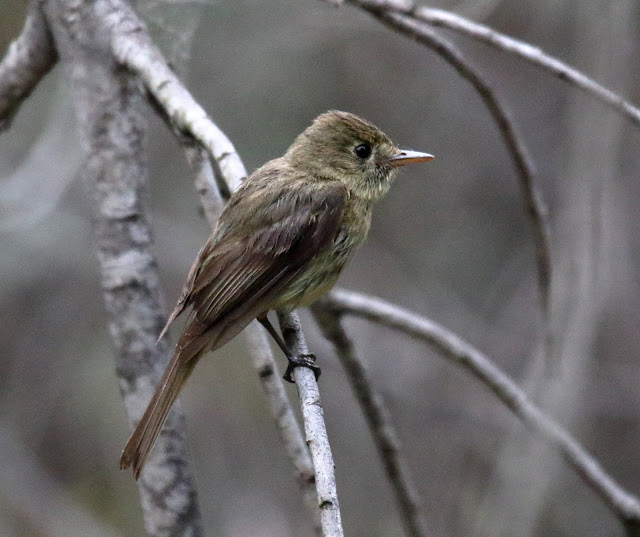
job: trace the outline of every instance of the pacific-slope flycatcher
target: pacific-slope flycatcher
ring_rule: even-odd
[[[191,314],[171,360],[144,415],[125,447],[120,462],[122,470],[132,465],[137,479],[172,405],[197,362],[207,352],[219,348],[235,336],[255,317],[265,326],[290,360],[285,378],[291,380],[292,368],[300,365],[313,368],[318,375],[311,356],[294,357],[266,317],[270,310],[289,312],[297,307],[309,305],[332,288],[353,252],[365,239],[370,227],[373,207],[389,190],[397,168],[406,164],[433,160],[433,155],[398,149],[386,135],[372,124],[350,113],[331,111],[319,116],[294,142],[283,157],[270,161],[254,172],[230,198],[212,235],[201,250],[190,270],[183,292],[160,337],[179,314],[191,306]]]

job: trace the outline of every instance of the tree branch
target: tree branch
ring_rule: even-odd
[[[172,352],[165,340],[156,345],[156,340],[167,316],[160,288],[158,270],[153,251],[152,231],[149,219],[146,153],[146,123],[142,115],[143,103],[136,78],[113,61],[105,34],[104,18],[117,18],[122,11],[130,8],[121,0],[98,0],[90,2],[78,2],[74,0],[50,0],[44,6],[57,44],[61,62],[65,67],[73,94],[86,161],[82,172],[89,194],[94,220],[93,229],[101,273],[103,296],[109,318],[109,330],[116,357],[116,368],[129,420],[133,426],[139,419]],[[185,437],[185,421],[179,405],[174,405],[138,484],[148,534],[158,537],[184,535],[201,536],[202,530],[193,477],[189,468]]]
[[[166,115],[177,130],[194,137],[211,155],[216,162],[225,181],[231,191],[235,190],[246,176],[246,170],[232,143],[208,116],[204,109],[198,104],[167,64],[161,53],[153,43],[143,24],[131,10],[128,8],[105,21],[111,33],[111,48],[118,62],[127,67],[139,76],[147,90],[164,110]]]
[[[526,213],[531,225],[533,237],[540,299],[548,345],[550,336],[548,329],[550,294],[551,268],[548,217],[546,208],[540,195],[535,186],[535,169],[528,151],[515,126],[514,122],[504,104],[500,102],[491,86],[484,78],[466,59],[459,49],[423,24],[386,7],[396,2],[381,2],[377,0],[347,0],[352,4],[366,11],[387,26],[431,49],[453,66],[459,74],[471,84],[481,98],[495,122],[516,168]]]
[[[584,481],[595,491],[626,527],[628,535],[637,535],[640,530],[640,502],[637,497],[622,488],[580,444],[563,428],[540,410],[517,384],[479,351],[453,333],[428,319],[377,298],[345,290],[335,290],[319,304],[338,315],[355,315],[400,331],[435,348],[447,358],[466,369],[490,389],[492,393],[532,431],[555,448]]]
[[[5,56],[0,64],[0,132],[8,128],[20,105],[31,93],[38,83],[55,64],[57,60],[57,56],[50,31],[42,10],[42,0],[29,0],[24,28],[18,38],[12,42]]]
[[[314,464],[308,447],[304,440],[302,433],[294,414],[293,409],[286,392],[282,377],[277,367],[266,332],[259,324],[253,322],[244,331],[254,363],[264,391],[267,396],[276,425],[279,434],[287,455],[296,470],[297,479],[302,493],[304,502],[311,514],[315,535],[324,535],[318,499],[319,495],[316,489],[316,478],[314,470]]]
[[[440,27],[455,31],[483,42],[502,51],[513,54],[548,71],[557,78],[573,85],[582,91],[598,99],[613,110],[626,117],[640,127],[640,109],[611,90],[601,85],[583,73],[552,56],[547,54],[539,48],[501,33],[489,27],[464,18],[458,15],[444,10],[415,5],[412,1],[398,0],[347,0],[351,3],[367,9],[399,13],[424,22],[432,26]]]
[[[343,537],[343,532],[335,479],[335,467],[327,435],[317,382],[313,371],[305,367],[296,367],[293,372],[293,377],[299,394],[305,429],[306,440],[310,450],[316,472],[315,476],[316,482],[317,498],[320,509],[320,517],[324,537]],[[300,321],[296,313],[285,314],[279,313],[278,317],[282,334],[287,345],[294,355],[310,354],[301,328]]]
[[[363,363],[356,354],[353,343],[346,333],[341,323],[340,315],[329,309],[314,305],[311,310],[324,336],[332,343],[345,370],[353,391],[362,409],[386,473],[394,491],[400,514],[406,533],[411,537],[423,537],[427,535],[420,511],[422,503],[409,472],[406,462],[400,448],[399,438],[391,419],[389,412],[380,395],[375,392],[369,379]]]

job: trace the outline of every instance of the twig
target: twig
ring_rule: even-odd
[[[313,464],[309,453],[277,367],[266,332],[259,324],[252,323],[243,331],[264,391],[267,397],[275,423],[286,453],[294,467],[305,504],[310,512],[316,534],[321,535],[320,516],[315,488],[315,478]],[[201,204],[212,229],[216,226],[220,214],[224,205],[224,201],[217,186],[212,166],[207,153],[199,144],[190,143],[193,139],[182,136],[188,161],[196,176],[196,189],[200,196]]]
[[[374,391],[363,363],[356,354],[353,343],[346,333],[341,323],[340,315],[333,310],[314,305],[311,310],[323,334],[333,345],[344,367],[353,391],[363,411],[387,475],[395,494],[401,517],[407,534],[412,537],[424,537],[426,533],[420,510],[422,502],[415,487],[400,447],[400,442],[388,410],[381,397]]]
[[[464,18],[456,14],[440,9],[417,6],[412,2],[401,0],[347,0],[353,4],[371,9],[390,11],[396,12],[424,22],[430,25],[455,31],[483,42],[505,52],[514,54],[548,71],[556,77],[573,85],[582,91],[595,97],[615,111],[626,117],[635,124],[640,126],[640,109],[611,90],[599,84],[588,76],[554,57],[549,55],[539,48],[501,33],[489,27]]]
[[[116,356],[116,369],[130,424],[139,420],[169,357],[170,347],[164,340],[156,346],[157,336],[164,323],[166,315],[153,248],[152,231],[148,216],[148,182],[145,149],[146,123],[142,115],[143,103],[135,76],[109,60],[110,52],[106,47],[97,54],[100,46],[109,42],[104,19],[115,17],[130,7],[122,0],[97,0],[79,3],[74,0],[60,0],[45,3],[45,12],[57,44],[61,62],[67,69],[86,161],[82,169],[92,207],[94,234],[101,274],[103,296],[109,320],[109,331]],[[179,405],[174,405],[138,485],[148,534],[158,537],[177,535],[203,535],[192,472],[189,468],[185,437],[185,421]]]
[[[309,450],[305,442],[288,397],[264,328],[254,322],[247,327],[244,332],[263,388],[270,404],[272,414],[276,422],[276,426],[287,455],[296,470],[298,482],[306,505],[312,517],[313,524],[316,535],[322,535],[321,515],[316,488],[316,479],[314,471],[314,466]]]
[[[5,56],[0,64],[0,132],[8,128],[20,105],[30,94],[42,78],[56,64],[57,56],[47,22],[42,12],[41,0],[30,0],[28,7],[24,28],[18,38],[11,43]]]
[[[306,437],[316,471],[316,482],[317,498],[320,509],[320,516],[323,533],[323,537],[343,537],[343,532],[336,485],[334,464],[326,430],[317,382],[313,371],[304,367],[298,367],[294,369],[293,375],[300,398]],[[287,346],[296,355],[310,354],[300,325],[300,321],[296,313],[285,314],[279,313],[278,317],[282,334]]]
[[[482,353],[450,331],[428,319],[377,298],[345,290],[335,290],[320,304],[339,314],[355,315],[400,331],[416,339],[430,344],[446,357],[469,371],[490,389],[492,393],[530,429],[555,448],[584,481],[599,495],[604,502],[620,519],[625,526],[629,535],[636,535],[640,528],[640,502],[636,496],[623,489],[601,466],[567,431],[545,414],[531,402],[524,391]]]
[[[169,68],[161,54],[151,41],[142,23],[131,10],[122,11],[107,22],[111,32],[111,45],[117,60],[138,75],[158,106],[162,107],[174,128],[196,139],[211,155],[220,174],[230,191],[235,190],[246,176],[246,170],[233,145],[223,132],[217,127]],[[307,442],[328,452],[321,452],[314,447],[312,452],[318,496],[316,500],[320,504],[322,529],[324,537],[338,537],[342,535],[334,478],[332,494],[326,485],[327,475],[333,475],[333,463],[326,436],[326,432],[322,416],[315,378],[312,383],[305,378],[308,371],[297,368],[295,376],[301,399]],[[296,341],[305,341],[298,321],[289,324],[295,332]],[[310,385],[315,385],[315,393]],[[330,468],[325,466],[330,462]]]
[[[526,147],[515,126],[514,122],[506,108],[499,100],[491,86],[484,78],[466,59],[457,47],[420,22],[419,22],[386,7],[397,3],[381,2],[374,0],[347,0],[351,3],[365,10],[384,24],[404,35],[430,48],[453,66],[459,74],[472,85],[486,106],[497,125],[509,153],[515,165],[525,206],[525,211],[532,227],[540,299],[548,346],[550,336],[548,324],[549,316],[551,268],[547,210],[535,185],[535,169]]]

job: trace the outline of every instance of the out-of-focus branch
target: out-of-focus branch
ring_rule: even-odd
[[[12,42],[5,56],[0,64],[0,132],[9,127],[12,119],[17,112],[20,105],[30,94],[42,78],[55,64],[57,60],[57,55],[48,25],[42,11],[42,0],[29,0],[24,28],[18,38]]]
[[[138,421],[152,395],[163,368],[169,359],[171,350],[165,341],[155,342],[167,317],[160,286],[157,264],[154,255],[148,204],[149,192],[145,146],[146,124],[143,114],[144,105],[135,76],[113,61],[108,45],[110,36],[103,20],[131,8],[122,0],[94,0],[90,2],[71,0],[50,0],[45,5],[45,12],[58,47],[58,55],[68,74],[86,161],[82,171],[91,203],[94,222],[93,230],[101,274],[102,291],[109,319],[109,331],[116,356],[116,369],[129,420],[132,425]],[[203,535],[192,472],[189,468],[185,437],[185,421],[179,405],[174,405],[138,484],[147,532],[154,537],[168,537],[176,535]]]
[[[356,354],[353,343],[346,333],[341,323],[340,315],[333,310],[314,305],[311,310],[324,336],[332,343],[345,370],[353,391],[363,411],[387,475],[395,494],[405,532],[411,537],[424,537],[427,533],[424,528],[424,522],[420,513],[421,501],[410,474],[405,460],[400,448],[400,442],[388,410],[381,397],[374,391],[363,363]]]
[[[557,450],[568,463],[618,517],[625,526],[629,536],[637,535],[640,530],[640,502],[636,496],[623,489],[579,443],[563,428],[542,412],[513,381],[482,353],[450,331],[426,318],[375,297],[344,290],[335,290],[319,304],[338,315],[355,315],[400,331],[416,339],[428,343],[449,359],[466,369],[490,389],[493,394],[531,430]]]
[[[533,236],[541,305],[545,326],[549,317],[551,268],[548,217],[546,208],[540,195],[535,186],[535,169],[528,151],[521,137],[518,133],[514,122],[506,108],[500,101],[491,86],[484,78],[466,59],[459,49],[449,41],[443,38],[423,23],[415,20],[406,15],[398,13],[395,9],[387,8],[387,3],[370,0],[347,0],[352,4],[362,8],[388,27],[430,48],[454,67],[458,73],[473,86],[494,119],[516,168],[527,216],[531,224]]]
[[[454,13],[439,9],[422,6],[417,6],[414,2],[403,0],[346,0],[349,2],[369,10],[389,11],[405,15],[433,26],[440,27],[455,31],[483,42],[505,52],[511,53],[528,61],[546,70],[559,79],[568,82],[586,93],[595,97],[615,111],[626,117],[640,127],[640,109],[629,102],[616,93],[601,85],[581,72],[545,52],[539,48],[501,33],[490,27],[469,20]]]
[[[323,537],[343,537],[343,531],[336,486],[334,462],[327,435],[317,382],[313,371],[305,367],[296,367],[293,373],[294,380],[299,393],[307,443],[310,450],[315,469],[316,486]],[[300,321],[296,313],[284,314],[279,313],[278,317],[282,335],[289,349],[296,355],[310,354],[300,325]]]
[[[233,145],[223,132],[215,125],[167,65],[162,55],[152,42],[142,23],[129,8],[116,14],[111,14],[106,22],[111,32],[111,46],[118,61],[140,77],[155,102],[155,106],[160,106],[175,129],[187,136],[193,136],[212,156],[217,171],[231,191],[235,190],[246,176],[246,170]],[[307,441],[312,445],[311,452],[314,465],[316,486],[321,514],[322,531],[325,537],[337,537],[342,535],[335,483],[333,462],[327,439],[315,376],[304,368],[296,368],[295,378],[301,401]],[[289,336],[300,342],[304,342],[304,337],[296,315],[286,316]],[[324,485],[332,481],[333,489]],[[272,401],[272,405],[281,405],[281,402]],[[296,468],[305,464],[296,462]],[[288,428],[294,428],[290,422]]]

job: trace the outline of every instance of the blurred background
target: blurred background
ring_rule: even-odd
[[[332,108],[352,111],[376,123],[399,145],[436,154],[436,162],[405,170],[376,212],[370,238],[343,275],[339,285],[380,296],[432,318],[474,344],[521,384],[544,409],[572,432],[625,488],[640,494],[640,329],[639,129],[587,95],[514,57],[449,33],[509,106],[538,168],[538,185],[550,209],[554,268],[553,325],[559,335],[551,378],[541,372],[538,344],[541,329],[532,241],[512,163],[486,110],[467,82],[434,53],[387,29],[351,5],[336,9],[320,1],[214,1],[202,3],[139,1],[139,9],[192,92],[236,146],[249,171],[281,154],[317,114]],[[130,536],[143,535],[141,512],[132,476],[116,467],[129,431],[115,376],[84,189],[76,178],[81,162],[80,146],[62,73],[57,68],[39,85],[0,142],[0,536]],[[346,323],[373,381],[391,409],[420,494],[429,535],[448,537],[623,536],[622,527],[600,500],[554,453],[544,448],[482,385],[423,345],[379,327],[351,319]],[[281,537],[312,535],[309,522],[242,337],[202,361],[182,395],[207,535]],[[574,0],[442,0],[432,5],[449,9],[542,48],[638,104],[640,4],[632,0],[582,2]],[[364,422],[340,366],[307,312],[301,315],[323,372],[320,386],[333,450],[346,535],[403,536],[392,495]],[[150,113],[149,147],[156,249],[168,305],[176,300],[192,260],[209,234],[183,153],[164,125]],[[23,0],[3,0],[0,34],[0,54],[21,31],[25,9]]]

